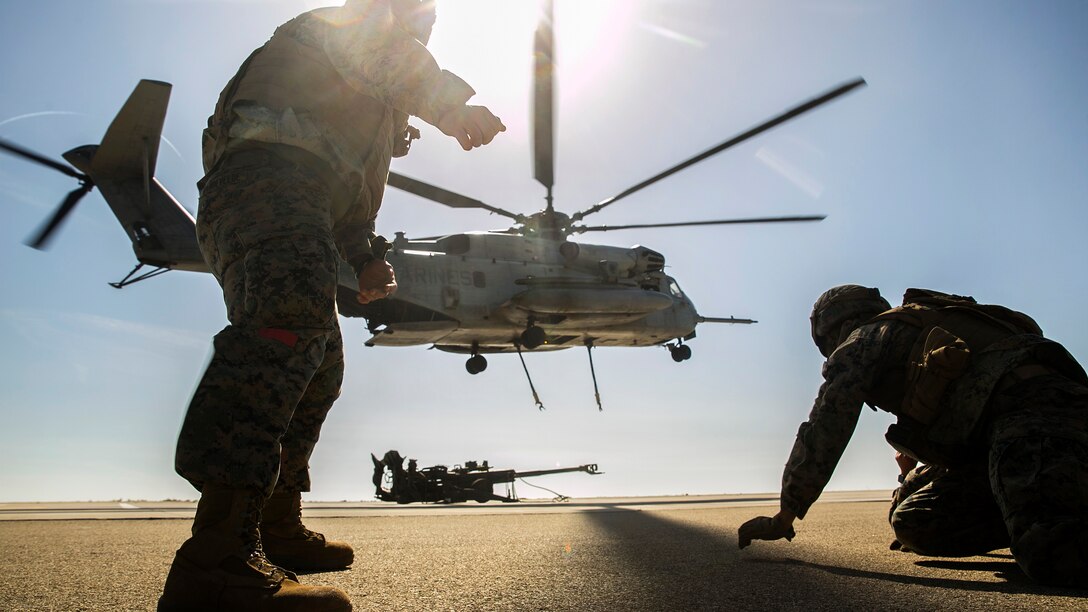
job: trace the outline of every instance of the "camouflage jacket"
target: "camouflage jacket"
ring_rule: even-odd
[[[898,322],[882,322],[862,326],[855,330],[836,348],[823,365],[823,382],[807,421],[801,425],[783,475],[781,505],[802,518],[826,486],[854,431],[869,390],[881,384],[879,378],[887,363],[905,363],[917,334],[916,329]]]
[[[264,143],[296,147],[322,160],[339,180],[341,196],[333,206],[334,233],[347,261],[357,268],[371,256],[369,240],[383,195],[394,146],[404,135],[409,114],[435,125],[451,109],[464,104],[475,92],[454,74],[441,70],[424,45],[401,27],[392,14],[389,0],[372,0],[306,12],[279,27],[268,42],[249,57],[223,91],[205,132],[203,146],[205,170],[209,173],[225,153]]]
[[[897,320],[879,318],[855,329],[830,355],[823,366],[823,382],[807,421],[801,425],[783,474],[781,506],[802,518],[819,496],[830,479],[856,427],[863,404],[882,409],[910,422],[901,405],[909,385],[905,375],[911,363],[912,352],[922,331],[919,327]],[[1082,384],[1088,381],[1076,360],[1059,344],[1036,334],[1011,334],[975,353],[971,367],[949,387],[940,416],[930,425],[921,430],[920,444],[966,453],[967,460],[975,450],[982,417],[996,388],[1005,375],[1026,364],[1046,364],[1050,371]]]

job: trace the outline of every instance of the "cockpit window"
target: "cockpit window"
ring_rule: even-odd
[[[669,290],[672,295],[678,298],[683,298],[683,293],[678,285],[675,280],[669,279],[668,284]]]

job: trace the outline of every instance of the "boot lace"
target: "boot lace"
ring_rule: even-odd
[[[289,512],[279,521],[275,525],[293,539],[316,540],[324,542],[325,538],[323,534],[311,530],[305,527],[302,521],[302,509],[300,500],[296,500],[291,506]]]
[[[239,536],[242,540],[244,549],[248,554],[246,564],[275,582],[280,583],[286,578],[297,580],[295,574],[276,565],[269,561],[264,552],[260,534],[259,527],[264,499],[254,495],[246,505],[244,519]]]
[[[300,508],[297,515],[293,516],[293,529],[297,538],[311,540],[317,540],[324,541],[324,535],[306,528],[301,519],[301,508]]]

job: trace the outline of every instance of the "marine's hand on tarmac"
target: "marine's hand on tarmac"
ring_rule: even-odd
[[[387,297],[395,292],[397,288],[393,267],[386,260],[374,259],[367,263],[358,276],[359,292],[357,296],[357,301],[362,304],[366,304]]]
[[[752,540],[776,540],[784,538],[791,542],[795,535],[795,531],[792,526],[792,520],[784,521],[780,514],[773,517],[760,516],[743,523],[738,530],[738,545],[741,550],[751,544]]]
[[[444,134],[456,138],[463,149],[467,151],[490,143],[499,132],[504,132],[506,128],[499,118],[485,107],[464,105],[448,111],[438,122],[437,126]]]

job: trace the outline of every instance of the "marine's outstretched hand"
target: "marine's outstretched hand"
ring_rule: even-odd
[[[738,546],[741,550],[751,544],[752,540],[776,540],[784,538],[791,542],[795,535],[795,531],[792,525],[793,517],[787,513],[781,512],[772,517],[760,516],[743,523],[738,530]]]
[[[456,138],[463,149],[467,151],[490,143],[499,132],[504,132],[506,128],[502,121],[487,108],[482,106],[463,105],[446,112],[438,122],[437,126],[444,134]]]

